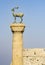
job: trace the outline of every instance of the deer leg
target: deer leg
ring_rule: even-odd
[[[14,19],[14,23],[16,23],[16,16]]]
[[[23,20],[21,16],[20,18],[21,19],[20,23],[22,23]]]

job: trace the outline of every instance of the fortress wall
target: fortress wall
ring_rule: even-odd
[[[23,49],[23,65],[45,65],[45,48],[33,48],[31,49]]]

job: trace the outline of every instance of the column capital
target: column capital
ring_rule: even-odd
[[[24,32],[25,25],[22,23],[12,23],[10,26],[10,27],[13,33],[14,32]]]

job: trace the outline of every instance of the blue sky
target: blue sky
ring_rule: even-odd
[[[23,43],[25,48],[45,48],[45,0],[0,0],[0,65],[10,65],[11,59],[11,55],[12,49],[11,51],[12,45],[12,35],[10,27],[10,25],[14,20],[13,16],[12,15],[11,9],[16,6],[19,6],[20,8],[19,12],[20,11],[24,13],[24,15],[23,20],[24,18],[23,22],[25,25],[26,26],[25,31],[23,37],[24,43]]]

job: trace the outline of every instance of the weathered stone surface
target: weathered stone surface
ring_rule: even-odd
[[[30,49],[24,49],[23,52],[23,65],[45,65],[45,48],[34,48]]]
[[[23,65],[45,65],[45,48],[30,48],[28,49],[23,49]]]

